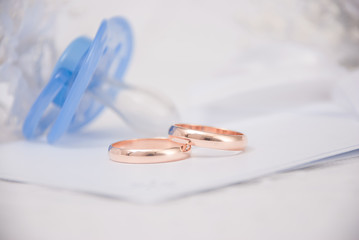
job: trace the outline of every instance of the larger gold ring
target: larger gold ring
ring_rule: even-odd
[[[185,145],[178,143],[172,141],[167,138],[148,138],[146,139],[140,139],[126,140],[117,142],[110,145],[108,151],[110,159],[117,162],[128,163],[159,163],[175,161],[186,159],[190,156],[189,152],[189,148]]]
[[[199,125],[183,124],[175,124],[170,127],[169,132],[169,138],[175,141],[180,139],[181,140],[187,141],[188,144],[195,146],[225,150],[229,150],[238,151],[244,150],[247,145],[247,137],[242,133],[230,130],[212,127]]]

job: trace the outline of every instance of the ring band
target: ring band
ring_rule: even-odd
[[[208,148],[211,148],[224,150],[237,151],[244,150],[247,144],[247,137],[242,133],[230,130],[206,126],[199,125],[183,124],[176,124],[171,126],[168,133],[170,139],[174,140],[179,139],[186,140],[190,145]]]
[[[176,161],[185,159],[190,156],[189,152],[190,146],[181,144],[173,141],[167,138],[147,138],[143,139],[139,139],[127,140],[117,142],[110,145],[108,151],[110,159],[117,162],[126,163],[159,163]]]

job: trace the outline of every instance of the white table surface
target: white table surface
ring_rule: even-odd
[[[359,238],[358,226],[359,222],[359,158],[349,159],[296,171],[274,175],[244,184],[237,185],[155,205],[141,205],[110,199],[72,192],[19,183],[0,181],[0,237],[5,240],[80,239],[90,240],[95,239],[252,239],[305,239],[310,240],[327,239],[354,240]]]

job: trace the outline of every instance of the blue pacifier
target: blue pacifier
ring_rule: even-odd
[[[129,104],[128,99],[117,102],[119,92],[126,89],[138,94],[143,97],[154,100],[156,105],[165,109],[160,110],[165,118],[176,118],[174,106],[149,92],[132,88],[123,83],[123,77],[132,53],[132,34],[131,29],[127,21],[119,16],[102,22],[93,41],[86,37],[80,37],[71,42],[59,59],[54,68],[50,80],[35,101],[28,114],[23,125],[23,135],[28,139],[33,139],[43,134],[49,128],[47,139],[49,143],[54,143],[67,131],[75,132],[96,118],[106,106],[111,108],[133,127],[141,129],[146,117],[126,110],[125,105]],[[129,94],[133,96],[137,94]]]

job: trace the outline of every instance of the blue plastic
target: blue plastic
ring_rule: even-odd
[[[93,41],[85,37],[80,37],[74,40],[66,49],[59,59],[53,70],[50,80],[32,106],[27,116],[23,125],[23,135],[28,139],[32,139],[42,134],[50,127],[47,139],[49,143],[54,143],[67,131],[76,131],[90,122],[103,110],[104,106],[85,93],[95,88],[103,94],[110,98],[115,98],[117,92],[116,90],[106,86],[105,81],[109,78],[116,81],[122,81],[124,74],[129,62],[132,51],[132,35],[130,27],[128,23],[125,19],[119,17],[115,17],[108,20],[103,20]]]

